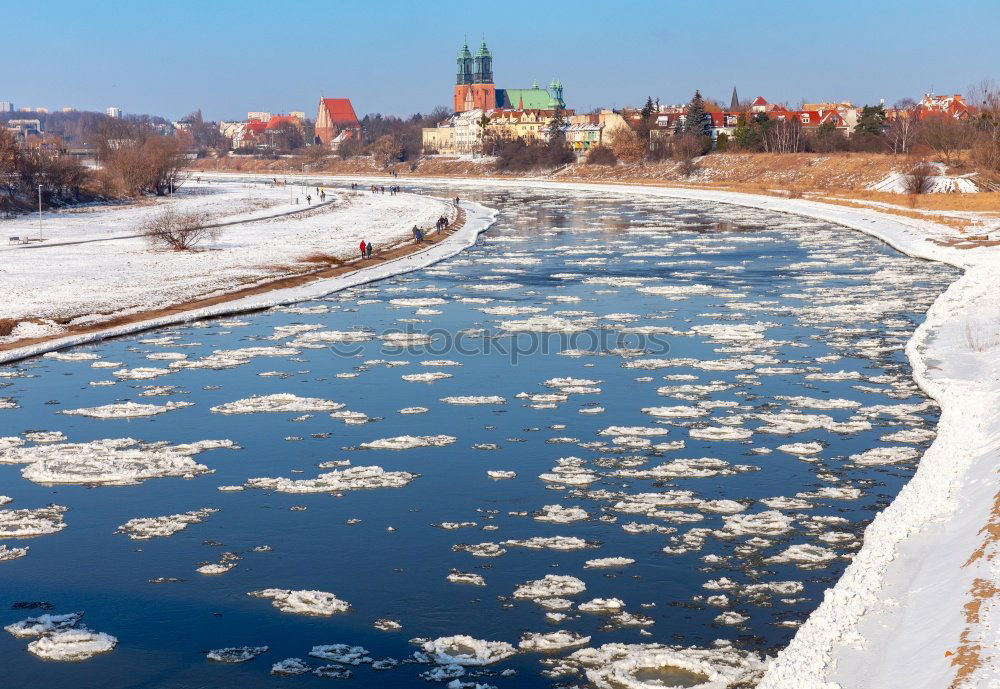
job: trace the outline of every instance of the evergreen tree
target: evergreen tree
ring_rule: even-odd
[[[695,134],[702,137],[705,133],[705,118],[706,112],[703,99],[698,89],[694,95],[688,106],[685,121],[685,132]]]
[[[650,95],[647,100],[641,111],[641,115],[644,120],[648,120],[652,115],[654,111],[655,107],[652,97]]]
[[[881,104],[876,106],[865,105],[855,127],[855,133],[876,136],[881,136],[883,132],[883,125],[886,119],[886,113],[884,108]]]
[[[552,119],[547,126],[547,130],[549,145],[555,147],[565,147],[565,135],[564,128],[566,123],[562,107],[557,106],[554,111]]]

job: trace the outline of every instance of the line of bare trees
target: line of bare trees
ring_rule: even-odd
[[[173,137],[164,135],[144,122],[124,120],[109,120],[101,124],[94,138],[97,145],[98,158],[101,163],[100,180],[104,190],[107,195],[136,197],[146,194],[164,195],[180,186],[183,179],[184,147],[181,141]]]
[[[88,195],[89,174],[87,170],[75,160],[42,145],[22,146],[12,133],[0,127],[0,213],[7,215],[23,210],[35,210],[40,202],[46,207],[84,200]]]

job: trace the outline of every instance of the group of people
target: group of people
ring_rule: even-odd
[[[449,223],[449,221],[445,216],[441,216],[436,222],[435,224],[437,231],[441,231],[447,227]]]
[[[394,185],[387,187],[383,185],[371,185],[370,189],[372,194],[385,194],[387,189],[391,196],[401,192],[401,187],[397,185]],[[353,189],[355,185],[352,185],[352,189]]]
[[[362,240],[359,245],[361,257],[360,259],[371,258],[373,254],[374,248],[372,243]]]
[[[422,229],[415,225],[414,225],[412,229],[414,240],[419,242],[424,240],[424,235]]]

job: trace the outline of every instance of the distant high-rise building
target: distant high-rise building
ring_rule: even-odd
[[[77,110],[75,108],[66,106],[68,107],[62,107],[62,112],[65,113],[69,113],[74,112]]]
[[[12,102],[8,101],[0,101],[0,113],[9,113],[15,111]]]
[[[121,108],[117,107],[109,107],[105,110],[108,117],[115,119],[121,118],[123,113]]]
[[[48,114],[49,110],[47,108],[41,107],[36,107],[35,109],[34,107],[34,112],[42,114]]]
[[[258,111],[254,112],[247,112],[247,120],[257,120],[261,122],[266,123],[270,121],[272,114],[269,112]]]

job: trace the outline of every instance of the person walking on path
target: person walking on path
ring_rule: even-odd
[[[360,250],[361,258],[364,259],[366,254],[366,243],[363,239],[359,244]]]
[[[366,249],[367,254],[367,258],[371,259],[373,254],[373,245],[370,241],[369,243],[368,241]]]
[[[460,202],[460,199],[457,195],[454,200],[454,205],[456,208],[458,207]]]
[[[311,195],[307,194],[306,198],[307,200],[307,204],[311,205]]]

